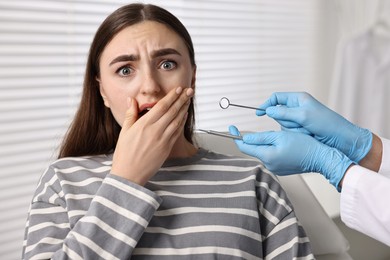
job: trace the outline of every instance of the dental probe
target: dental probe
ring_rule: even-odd
[[[220,100],[219,104],[222,109],[226,109],[230,107],[228,106],[234,106],[242,108],[257,110],[261,111],[265,111],[265,109],[258,108],[249,106],[247,106],[236,104],[231,103],[229,99],[225,97],[222,97]]]
[[[197,131],[201,131],[206,133],[208,134],[224,137],[238,140],[242,140],[242,136],[238,136],[225,133],[212,130],[206,130],[200,129],[196,129]]]

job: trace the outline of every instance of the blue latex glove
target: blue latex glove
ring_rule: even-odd
[[[296,93],[281,92],[279,93],[273,93],[270,98],[259,107],[266,110],[266,112],[260,111],[256,112],[259,117],[265,114],[277,121],[281,125],[283,130],[299,132],[309,134],[319,141],[329,146],[336,148],[342,152],[355,162],[358,162],[365,157],[370,150],[372,145],[372,134],[369,130],[361,128],[353,124],[340,115],[323,105],[309,94],[304,92]]]
[[[333,185],[340,191],[339,184],[349,166],[353,163],[347,156],[336,149],[323,144],[312,137],[305,134],[287,131],[263,132],[247,134],[243,135],[243,140],[235,140],[239,149],[244,153],[257,158],[262,161],[266,168],[277,175],[288,175],[297,173],[312,172],[318,172],[324,175],[329,181]],[[241,135],[235,126],[229,126],[229,132],[234,135]]]

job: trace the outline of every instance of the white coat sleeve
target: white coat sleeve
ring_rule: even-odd
[[[382,138],[383,147],[382,162],[379,173],[374,172],[363,167],[356,165],[351,167],[345,177],[343,183],[343,187],[341,192],[340,211],[342,221],[348,226],[365,234],[389,246],[390,246],[390,208],[388,204],[390,196],[390,141]]]
[[[382,143],[383,147],[382,156],[382,160],[381,165],[379,171],[380,174],[385,176],[386,177],[390,178],[390,140],[383,138],[381,138]]]

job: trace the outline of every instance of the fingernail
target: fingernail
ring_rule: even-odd
[[[193,95],[194,91],[192,88],[188,88],[186,92],[186,95],[189,97]]]
[[[176,89],[176,93],[179,94],[181,93],[183,89],[181,88],[183,87],[179,87]]]

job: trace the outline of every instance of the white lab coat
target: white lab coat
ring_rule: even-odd
[[[383,145],[382,162],[378,173],[372,171],[357,165],[350,168],[348,174],[345,176],[341,193],[340,209],[341,219],[346,225],[390,246],[390,140],[381,138]]]
[[[389,100],[390,94],[390,37],[376,34],[374,30],[371,29],[350,39],[342,44],[343,48],[339,53],[337,57],[336,67],[333,75],[333,79],[329,102],[330,108],[342,115],[347,119],[360,127],[367,128],[381,136],[390,138],[390,122],[388,119],[388,111],[390,111],[390,104]]]

